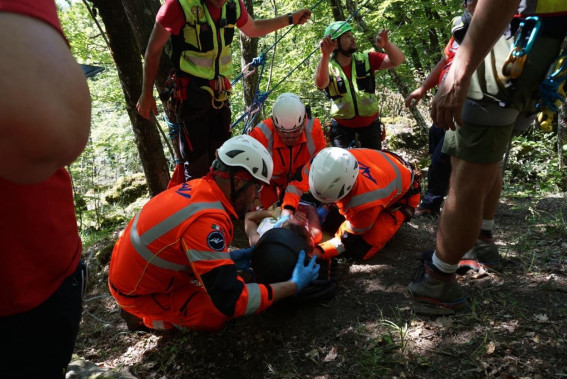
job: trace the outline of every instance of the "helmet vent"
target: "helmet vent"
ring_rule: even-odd
[[[263,165],[262,170],[262,175],[263,177],[267,177],[268,174],[267,173],[268,169],[265,161],[263,159],[262,161]]]
[[[231,158],[234,158],[240,154],[244,153],[244,150],[233,150],[226,152],[226,155]]]

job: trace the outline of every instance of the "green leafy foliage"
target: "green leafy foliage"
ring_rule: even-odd
[[[551,193],[564,191],[567,187],[567,173],[563,170],[559,169],[559,159],[555,151],[557,136],[555,133],[550,133],[544,132],[538,129],[532,129],[527,133],[513,139],[510,151],[510,157],[505,174],[505,191],[513,194],[532,195],[539,193]]]
[[[82,2],[62,0],[59,11],[62,25],[78,62],[103,66],[105,71],[89,80],[93,107],[91,137],[85,152],[71,167],[76,192],[77,208],[82,227],[100,228],[106,217],[114,212],[104,199],[104,193],[120,178],[142,170],[117,71],[101,33]],[[341,3],[346,17],[352,16],[347,5],[352,4],[357,15],[349,19],[360,51],[374,50],[373,42],[380,29],[390,29],[390,40],[397,44],[406,55],[406,62],[394,70],[401,83],[395,83],[388,71],[377,71],[377,91],[383,120],[388,120],[391,136],[397,133],[396,129],[411,127],[412,117],[403,103],[404,96],[419,85],[443,53],[443,49],[450,36],[451,19],[462,12],[461,1],[431,0],[387,0],[378,2],[368,1]],[[307,3],[298,0],[282,1],[256,1],[254,7],[255,19],[264,19],[288,13],[301,8],[311,8],[312,16],[308,23],[291,28],[287,27],[259,39],[258,53],[265,53],[266,61],[259,87],[260,92],[270,92],[261,115],[268,116],[276,96],[284,92],[295,92],[311,107],[313,115],[324,122],[328,120],[330,104],[323,91],[317,90],[313,83],[313,75],[320,56],[319,46],[324,30],[334,19],[329,0],[314,1]],[[514,140],[506,174],[505,190],[519,195],[566,190],[566,172],[559,169],[559,159],[555,151],[555,134],[547,134],[537,131]],[[231,100],[233,122],[245,112],[241,82],[234,84]],[[240,46],[236,38],[232,45],[234,70],[233,80],[242,69]],[[427,122],[431,97],[426,97],[419,105],[419,110]],[[426,165],[429,160],[425,147],[415,151],[415,159]],[[238,123],[232,134],[242,133],[243,123]]]

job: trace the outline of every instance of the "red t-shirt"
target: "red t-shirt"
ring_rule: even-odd
[[[156,21],[166,29],[170,33],[174,35],[178,35],[185,24],[185,18],[182,7],[177,0],[167,0],[160,8],[156,17]],[[241,28],[248,21],[249,15],[242,2],[242,0],[239,0],[241,9],[241,13],[240,17],[237,21],[236,26]],[[221,13],[221,8],[214,7],[206,3],[208,10],[214,22],[219,20]]]
[[[375,114],[371,116],[361,116],[357,115],[351,119],[343,119],[339,120],[341,125],[347,127],[356,127],[367,126],[371,124],[379,115],[378,109]],[[373,73],[379,69],[386,56],[385,54],[378,52],[368,52],[369,60],[372,72]],[[342,68],[349,80],[351,80],[352,63],[346,66],[342,66]]]
[[[54,27],[64,37],[58,17],[54,0],[0,0],[0,12],[8,12],[31,16],[32,17],[41,20]]]
[[[81,255],[81,243],[77,228],[70,177],[65,169],[61,168],[45,181],[31,185],[19,185],[0,177],[0,316],[14,315],[30,310],[41,304],[53,294],[67,277],[73,273],[77,266]],[[0,12],[9,12],[27,15],[44,21],[55,28],[63,35],[57,16],[54,0],[0,0]],[[30,50],[30,58],[34,54]]]
[[[447,58],[446,64],[443,67],[438,80],[438,87],[442,83],[451,65],[457,51],[459,47],[459,43],[455,41],[452,36],[448,43],[444,49],[444,53]]]

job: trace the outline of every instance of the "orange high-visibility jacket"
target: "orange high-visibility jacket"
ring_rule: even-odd
[[[246,284],[237,276],[236,268],[227,251],[233,237],[233,228],[230,215],[236,216],[233,207],[210,176],[184,183],[163,192],[151,199],[131,221],[115,245],[110,264],[109,283],[111,292],[121,307],[144,320],[145,325],[152,328],[170,328],[174,325],[207,330],[219,329],[231,318],[258,312],[270,306],[273,301],[271,287],[254,283]]]
[[[346,219],[340,227],[334,238],[321,245],[326,256],[332,257],[344,252],[344,247],[341,242],[341,236],[345,231],[351,234],[361,235],[366,242],[373,247],[363,259],[366,259],[377,253],[399,228],[405,219],[400,211],[390,213],[384,211],[401,200],[414,185],[413,172],[407,163],[391,153],[369,149],[349,149],[359,164],[359,173],[352,189],[349,194],[336,203],[339,211]],[[408,199],[407,204],[414,208],[418,205],[420,196],[417,192]]]
[[[309,188],[308,180],[302,177],[302,168],[321,150],[326,147],[326,143],[319,119],[315,118],[309,118],[303,133],[296,144],[291,147],[284,144],[274,129],[272,118],[268,118],[257,125],[249,134],[265,146],[272,157],[274,165],[273,175],[269,187],[265,186],[261,193],[262,206],[266,209],[279,199],[279,192],[285,190],[282,208],[288,205],[296,209],[300,198]]]

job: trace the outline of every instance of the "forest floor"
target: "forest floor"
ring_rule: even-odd
[[[428,314],[409,298],[406,289],[418,264],[419,251],[434,246],[436,223],[434,219],[415,219],[404,225],[382,252],[366,262],[354,264],[340,261],[338,289],[334,298],[324,303],[298,306],[276,306],[261,314],[234,320],[219,332],[128,332],[106,288],[107,266],[92,272],[84,315],[75,350],[80,357],[115,372],[127,372],[139,378],[217,377],[221,378],[300,377],[336,378],[341,377],[520,377],[543,378],[567,376],[567,204],[564,195],[538,200],[503,198],[498,208],[496,237],[505,265],[502,272],[459,276],[459,281],[466,291],[471,308],[470,312],[453,314]],[[244,248],[244,239],[234,241],[236,246]]]
[[[173,378],[199,377],[204,378],[299,378],[392,377],[435,378],[454,377],[544,378],[567,377],[567,193],[539,198],[502,197],[497,211],[495,237],[505,264],[502,272],[473,274],[457,277],[467,294],[470,311],[456,314],[421,306],[410,299],[406,288],[418,266],[420,251],[434,247],[437,219],[419,218],[406,223],[380,253],[367,261],[355,263],[339,260],[339,280],[335,297],[323,303],[304,305],[278,304],[261,314],[235,319],[218,332],[129,332],[107,290],[108,253],[118,233],[86,249],[85,256],[90,257],[91,274],[83,318],[75,350],[78,356],[106,370],[102,377]],[[233,247],[246,247],[242,224],[237,221]]]

